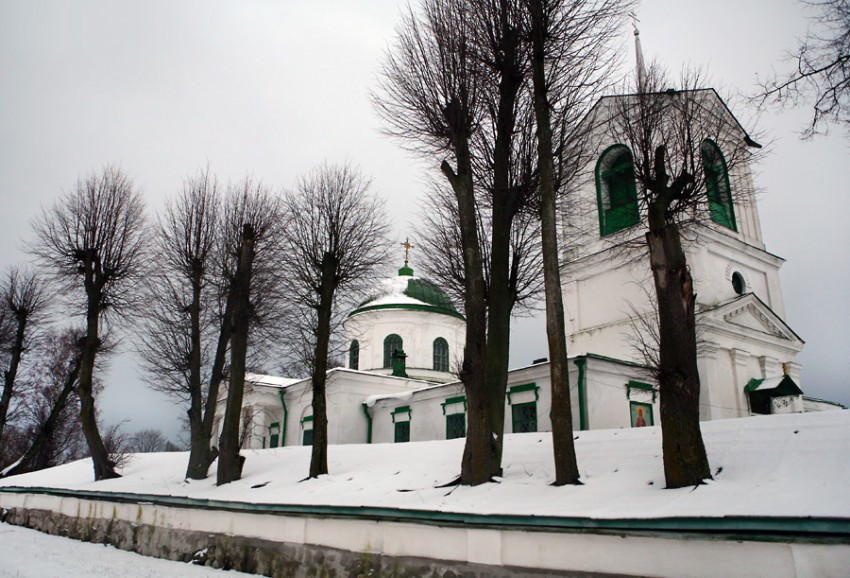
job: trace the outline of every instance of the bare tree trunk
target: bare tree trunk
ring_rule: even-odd
[[[91,455],[96,481],[100,480],[121,477],[114,469],[114,464],[99,432],[93,390],[93,376],[96,358],[101,345],[99,335],[100,307],[103,302],[103,297],[99,288],[95,286],[94,275],[92,269],[96,266],[97,260],[93,258],[86,261],[85,284],[88,301],[86,323],[86,334],[83,339],[83,347],[80,365],[78,394],[80,399],[80,416],[81,426]]]
[[[242,466],[245,458],[240,455],[239,432],[240,427],[246,368],[246,363],[250,322],[250,292],[252,268],[254,253],[254,233],[252,225],[244,224],[237,274],[235,282],[235,295],[233,313],[231,349],[231,367],[227,401],[219,446],[220,450],[216,484],[221,485],[241,478]]]
[[[38,457],[45,442],[51,438],[58,422],[60,415],[65,408],[79,376],[81,365],[82,356],[78,355],[67,375],[60,394],[56,400],[47,419],[39,430],[30,447],[18,462],[0,477],[6,477],[24,473],[31,471],[29,467]]]
[[[460,376],[467,396],[468,410],[468,425],[461,467],[461,482],[465,485],[477,485],[489,481],[499,464],[493,464],[492,437],[493,428],[491,413],[488,406],[484,363],[486,356],[486,295],[483,271],[483,263],[478,234],[471,160],[468,139],[461,128],[465,122],[459,113],[458,103],[451,103],[444,112],[449,123],[456,128],[453,146],[457,163],[457,173],[444,161],[441,167],[457,198],[464,266],[466,326],[464,356]]]
[[[693,281],[689,272],[678,229],[674,223],[663,227],[651,229],[646,236],[658,303],[660,350],[660,410],[663,441],[663,456],[666,484],[668,488],[694,486],[712,477],[699,425],[699,397],[700,383],[697,364]]]
[[[321,291],[318,314],[318,321],[312,380],[313,386],[312,406],[313,410],[313,442],[309,477],[314,478],[328,473],[328,452],[326,390],[328,359],[336,265],[334,257],[331,253],[327,252],[323,255],[322,266]]]
[[[509,364],[510,320],[516,295],[511,273],[511,233],[518,206],[518,191],[511,186],[512,158],[518,93],[524,76],[520,68],[520,33],[517,22],[512,22],[510,13],[513,9],[506,0],[501,0],[496,13],[499,40],[496,70],[499,79],[498,94],[498,109],[496,115],[496,133],[493,155],[493,200],[491,229],[490,280],[488,295],[486,377],[493,430],[491,446],[493,452],[491,476],[500,476],[504,434],[505,402]]]
[[[569,382],[568,356],[559,264],[559,253],[557,236],[556,199],[550,107],[546,88],[545,53],[546,35],[543,0],[529,0],[532,50],[531,59],[535,118],[537,123],[538,166],[540,182],[540,209],[546,312],[546,325],[549,351],[551,392],[552,400],[550,412],[555,468],[555,485],[577,484],[580,476],[577,464],[573,434],[572,413]]]
[[[201,429],[203,425],[202,404],[203,398],[201,380],[201,328],[200,324],[201,306],[201,287],[203,270],[200,262],[196,258],[192,264],[192,301],[189,306],[190,326],[190,338],[191,344],[189,366],[189,384],[190,406],[187,412],[189,423],[191,445],[189,463],[187,467],[186,477],[196,479],[195,475],[200,462],[200,457],[203,453],[201,435]]]

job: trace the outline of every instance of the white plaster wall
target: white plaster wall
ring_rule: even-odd
[[[793,578],[815,576],[842,576],[850,565],[850,544],[795,543],[688,539],[622,534],[598,534],[590,532],[524,531],[498,528],[444,527],[422,524],[354,519],[341,519],[173,508],[151,504],[136,504],[0,492],[0,507],[40,509],[59,512],[71,517],[84,515],[91,518],[119,520],[181,530],[226,534],[296,544],[310,544],[357,552],[537,569],[561,572],[601,573],[683,578],[722,576],[729,578],[750,578],[755,568],[762,575],[778,578]]]
[[[587,429],[631,428],[630,400],[652,404],[654,422],[656,426],[660,417],[657,396],[654,401],[651,393],[632,389],[630,393],[625,385],[631,380],[652,384],[654,380],[641,368],[624,365],[589,357],[587,361],[585,373],[585,388],[587,399]]]
[[[383,349],[384,339],[392,333],[402,336],[404,353],[407,355],[406,364],[409,374],[417,374],[416,369],[424,369],[423,377],[433,373],[433,343],[436,338],[443,337],[449,343],[450,370],[459,365],[463,349],[465,325],[463,320],[452,316],[433,312],[398,309],[380,309],[359,313],[347,319],[344,325],[348,345],[354,339],[358,340],[360,345],[359,368],[365,371],[383,369]],[[450,376],[449,372],[438,375],[444,379]]]

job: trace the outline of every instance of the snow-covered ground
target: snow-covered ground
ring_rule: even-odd
[[[134,578],[257,578],[253,575],[232,571],[216,570],[211,568],[147,557],[98,544],[85,543],[70,539],[44,534],[37,531],[0,523],[0,578],[100,578],[111,577]]]
[[[329,475],[306,481],[310,457],[308,446],[247,451],[242,480],[219,487],[215,485],[215,465],[206,481],[185,481],[186,453],[138,454],[124,468],[120,479],[94,482],[89,459],[0,481],[1,486],[34,486],[165,495],[256,503],[394,507],[458,512],[608,518],[653,518],[673,516],[820,516],[850,518],[850,495],[845,484],[850,475],[850,411],[764,416],[702,423],[702,427],[714,480],[695,489],[664,490],[660,431],[659,427],[578,432],[576,443],[583,486],[553,487],[552,442],[548,433],[506,435],[503,479],[477,487],[439,488],[457,477],[464,440],[396,444],[342,445],[329,447]]]

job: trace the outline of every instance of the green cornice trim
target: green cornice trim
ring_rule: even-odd
[[[512,405],[511,396],[514,394],[520,393],[528,391],[533,391],[535,396],[535,402],[539,400],[539,387],[534,383],[529,383],[510,387],[507,393],[507,400],[509,405]]]
[[[351,317],[357,314],[369,311],[386,310],[404,310],[423,311],[451,316],[465,321],[465,317],[460,313],[451,309],[424,304],[384,304],[382,305],[376,305],[361,307],[350,313],[347,317]]]
[[[252,503],[202,499],[175,496],[34,487],[30,488],[11,486],[0,488],[0,492],[12,494],[48,495],[63,498],[73,498],[116,503],[148,503],[156,506],[255,514],[361,520],[422,524],[449,527],[473,527],[509,530],[531,530],[559,532],[652,534],[667,533],[672,537],[688,537],[707,540],[736,540],[756,542],[850,544],[850,519],[837,517],[746,516],[700,517],[689,516],[656,518],[602,518],[468,513],[380,507]]]
[[[627,395],[627,399],[631,399],[630,395],[632,390],[636,390],[647,391],[652,393],[652,402],[655,403],[658,391],[656,387],[650,384],[633,380],[629,380],[626,385]]]
[[[446,406],[449,405],[463,403],[464,412],[467,412],[467,401],[465,396],[457,396],[448,398],[441,404],[443,416],[447,415],[446,414]]]
[[[398,415],[407,414],[408,421],[411,420],[412,413],[409,404],[404,406],[400,406],[394,409],[391,415],[393,423],[396,423],[396,416]]]
[[[586,374],[585,370],[587,361],[586,357],[575,358],[574,362],[578,370],[578,385],[577,383],[580,424],[580,430],[584,431],[588,429],[587,403],[586,386]]]

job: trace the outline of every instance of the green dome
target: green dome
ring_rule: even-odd
[[[437,285],[427,280],[414,277],[412,269],[406,266],[399,270],[399,276],[383,281],[377,292],[361,303],[357,309],[350,313],[349,317],[366,311],[385,310],[393,309],[426,311],[464,319],[463,315],[458,312],[449,296]]]

